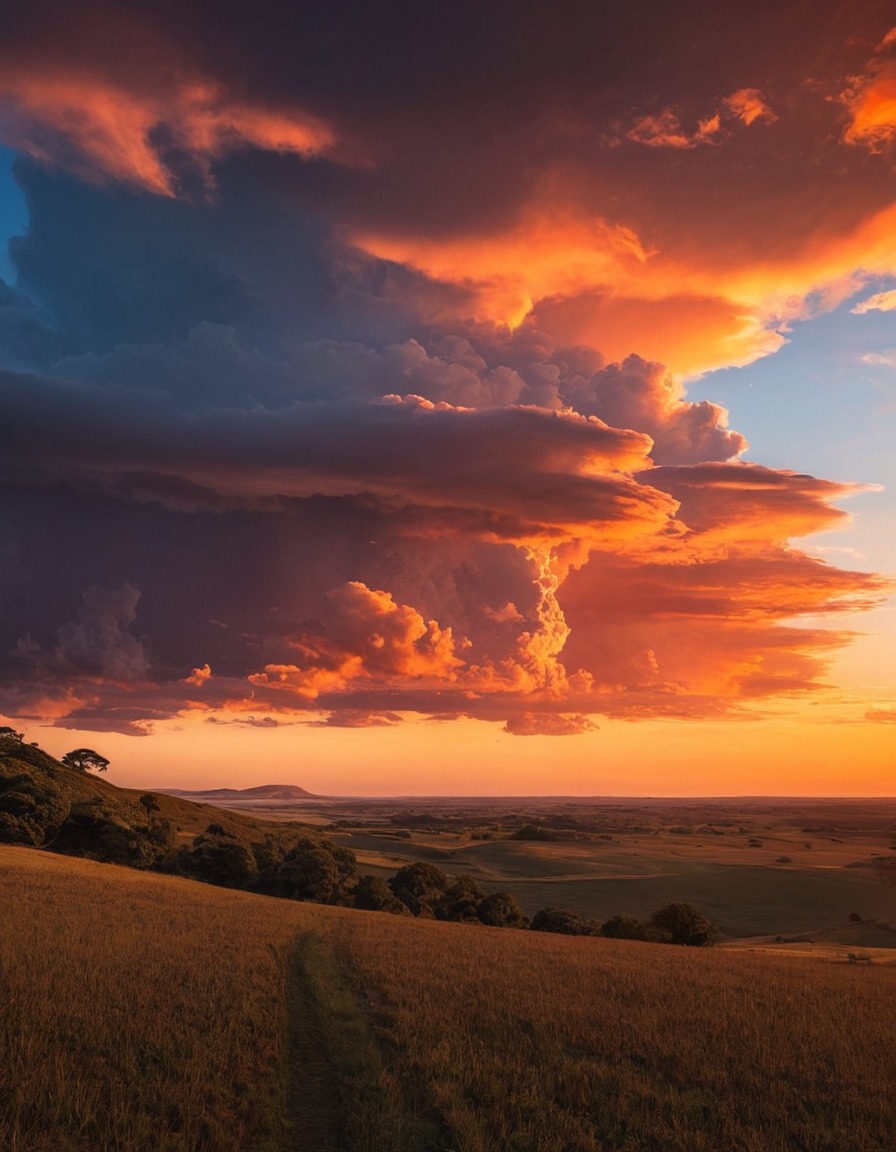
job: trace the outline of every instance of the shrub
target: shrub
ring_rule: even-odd
[[[584,935],[591,934],[591,926],[575,913],[565,909],[557,908],[546,908],[538,911],[532,919],[529,926],[531,930],[535,931],[574,935]]]
[[[434,909],[439,919],[455,921],[477,921],[479,907],[486,895],[473,878],[464,874],[453,880],[442,899],[438,901]]]
[[[394,895],[405,904],[415,916],[434,916],[435,909],[441,905],[452,883],[452,879],[438,867],[428,862],[415,862],[401,868],[388,882],[390,888]]]
[[[355,908],[374,911],[379,911],[397,915],[410,916],[411,912],[407,906],[393,894],[386,881],[378,877],[366,875],[360,878],[355,890],[353,903]]]
[[[258,875],[258,868],[251,849],[234,838],[212,832],[214,825],[210,825],[208,830],[194,840],[192,849],[182,849],[178,854],[175,866],[176,870],[193,879],[229,888],[245,888],[254,883]]]
[[[689,946],[706,946],[710,945],[717,930],[710,920],[690,904],[675,902],[667,905],[653,913],[649,924],[672,943]]]
[[[258,891],[297,900],[328,904],[343,903],[357,882],[356,860],[353,852],[324,840],[315,840],[309,837],[300,837],[293,847],[288,850],[281,860],[263,873],[257,884]]]
[[[484,924],[492,926],[508,928],[525,928],[528,924],[528,920],[512,896],[506,892],[497,892],[485,897],[480,903],[477,911],[478,919]]]
[[[625,914],[617,914],[602,924],[600,931],[600,936],[616,939],[639,940],[656,939],[656,931],[646,922]]]
[[[556,835],[552,830],[529,823],[512,833],[508,839],[524,841],[553,841],[557,839]]]
[[[174,827],[167,821],[154,821],[149,825],[144,824],[137,810],[97,797],[72,803],[71,809],[52,845],[53,851],[109,863],[115,863],[138,868],[148,868],[159,864],[170,851],[175,839]]]
[[[46,787],[26,773],[16,773],[0,778],[0,842],[39,847],[52,840],[58,833],[70,811],[69,800],[60,792]]]

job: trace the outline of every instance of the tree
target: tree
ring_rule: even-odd
[[[533,917],[529,926],[531,930],[545,932],[574,935],[590,934],[589,928],[576,913],[563,908],[546,908],[538,911]]]
[[[19,732],[8,726],[0,726],[0,739],[10,739],[20,743],[24,740],[24,734]]]
[[[498,892],[485,897],[479,905],[477,914],[480,921],[484,924],[497,927],[518,928],[525,928],[529,922],[512,896],[506,892]]]
[[[250,847],[231,837],[216,835],[209,830],[194,839],[192,850],[182,849],[175,862],[176,869],[195,879],[208,883],[231,888],[245,888],[254,883],[258,876],[256,861]]]
[[[710,946],[717,931],[715,926],[705,915],[688,903],[675,902],[667,905],[653,913],[650,922],[651,926],[661,932],[669,942],[689,946]]]
[[[600,935],[607,938],[644,941],[657,939],[658,931],[647,923],[627,914],[616,914],[601,925]]]
[[[437,918],[454,921],[477,921],[479,905],[485,897],[485,893],[470,875],[460,875],[452,881],[444,896],[434,908]]]
[[[366,910],[386,912],[397,915],[410,916],[411,913],[407,906],[394,895],[384,879],[368,875],[364,875],[360,879],[355,890],[353,903],[355,908]]]
[[[407,906],[415,916],[433,916],[436,908],[441,905],[453,880],[438,867],[428,862],[415,862],[401,868],[388,882],[393,894]]]
[[[161,811],[155,796],[151,793],[147,793],[139,796],[138,801],[145,810],[148,818],[150,818],[152,813]]]
[[[328,841],[301,836],[281,860],[265,870],[259,878],[258,890],[264,893],[302,901],[331,904],[343,903],[357,884],[356,860],[352,851]]]
[[[109,765],[110,761],[90,748],[80,748],[68,752],[61,758],[61,762],[67,766],[80,771],[91,771],[105,772]]]

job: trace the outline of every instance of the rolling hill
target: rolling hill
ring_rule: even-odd
[[[0,1146],[22,1152],[246,1152],[434,1152],[661,1150],[665,1152],[779,1152],[783,1147],[833,1152],[890,1152],[896,1144],[892,1007],[896,993],[896,966],[722,950],[696,950],[380,916],[350,909],[291,902],[0,844],[0,956],[5,1007],[0,1032]]]

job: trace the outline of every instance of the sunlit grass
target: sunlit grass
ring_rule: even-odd
[[[45,856],[25,849],[1,848],[0,853],[0,998],[4,1004],[0,1024],[0,1148],[26,1152],[85,1150],[128,1152],[279,1148],[284,1124],[285,956],[297,929],[294,918],[282,915],[283,904],[174,879],[156,877],[119,868]]]
[[[642,1152],[891,1152],[896,1146],[896,965],[854,966],[801,956],[775,956],[568,937],[422,921],[266,898],[0,845],[0,1148],[7,1152],[280,1152],[296,1147],[289,1123],[303,1107],[303,1067],[290,1067],[290,980],[299,977],[318,1020],[325,1060],[342,1106],[343,1148],[351,1152],[421,1152],[436,1145],[462,1152]]]
[[[536,937],[527,933],[431,923],[386,923],[370,915],[366,920],[331,924],[334,941],[378,1006],[399,1074],[416,1079],[465,1152],[631,1149],[670,1152],[766,1151],[804,1148],[828,1152],[889,1152],[896,1147],[896,1047],[896,967],[855,968],[803,958],[757,956],[605,940]]]

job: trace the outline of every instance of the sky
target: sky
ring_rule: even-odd
[[[110,780],[137,788],[292,783],[333,795],[896,795],[896,56],[896,26],[890,0],[748,5],[628,3],[314,4],[269,0],[228,8],[198,0],[71,4],[36,0],[0,12],[0,314],[0,718],[55,754],[86,745],[111,759]]]

